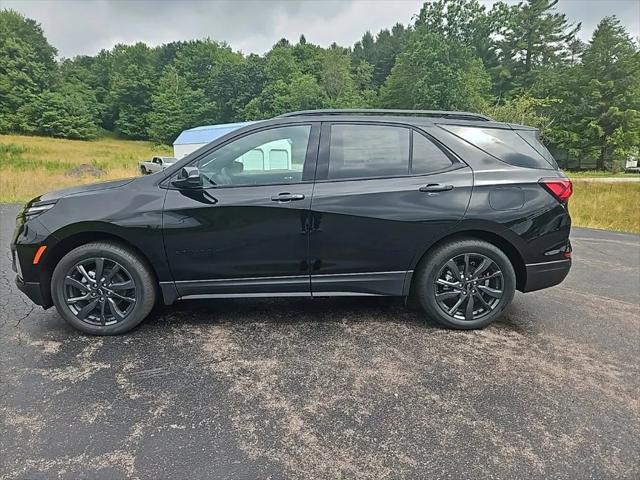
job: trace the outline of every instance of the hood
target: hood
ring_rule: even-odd
[[[46,193],[28,203],[54,201],[64,197],[91,192],[109,189],[118,188],[128,184],[137,179],[135,178],[129,178],[120,180],[105,182],[83,185],[78,186]]]

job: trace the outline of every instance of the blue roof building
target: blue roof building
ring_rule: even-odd
[[[179,135],[173,143],[174,151],[174,156],[178,159],[182,158],[188,154],[209,143],[231,132],[256,122],[253,120],[248,122],[242,122],[203,126],[197,127],[185,130]]]

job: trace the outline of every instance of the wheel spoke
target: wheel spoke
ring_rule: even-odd
[[[461,291],[446,291],[448,292],[444,292],[436,294],[436,299],[440,300],[444,300],[461,296]]]
[[[447,281],[443,279],[438,279],[437,281],[436,279],[436,284],[447,287],[454,288],[460,290],[461,290],[461,287],[459,283],[455,283]]]
[[[88,314],[94,310],[98,303],[98,299],[92,301],[83,307],[76,315],[80,320],[83,320]]]
[[[501,298],[504,291],[496,289],[483,285],[478,285],[477,288],[488,295],[495,298]]]
[[[460,281],[463,280],[457,265],[453,260],[449,260],[446,264],[447,267],[459,282]]]
[[[72,286],[83,291],[87,292],[90,290],[88,285],[85,284],[69,276],[66,276],[64,281],[65,285],[67,285]]]
[[[111,294],[116,297],[122,300],[124,300],[128,302],[133,303],[135,302],[135,298],[127,297],[120,294],[114,291],[112,291]]]
[[[492,308],[490,304],[484,299],[481,293],[477,292],[475,295],[477,299],[479,299],[483,307],[488,311],[492,310]]]
[[[484,258],[480,264],[476,268],[472,274],[473,278],[478,278],[486,269],[490,267],[493,262],[486,258]]]
[[[96,258],[95,261],[95,277],[96,281],[99,281],[102,277],[104,266],[104,258]]]
[[[468,322],[469,321],[473,320],[474,304],[474,296],[469,294],[468,298],[465,313],[465,318]]]
[[[120,271],[120,267],[119,264],[116,263],[114,266],[108,273],[105,277],[106,282],[107,281],[110,281],[116,273]]]
[[[105,309],[105,302],[103,301],[100,306],[100,316],[101,324],[104,325],[106,324]]]
[[[109,309],[115,317],[119,320],[121,320],[125,318],[125,316],[123,312],[118,308],[115,302],[112,298],[108,298]]]
[[[494,272],[489,275],[483,277],[478,280],[485,280],[497,277],[502,276],[502,272],[498,270],[499,271]]]
[[[66,300],[66,303],[69,304],[73,304],[78,302],[79,301],[86,300],[90,298],[90,294],[88,293],[82,296],[70,298]]]
[[[469,254],[464,254],[464,271],[463,273],[466,278],[467,276],[468,278],[470,269],[469,260]]]
[[[448,312],[450,315],[454,315],[457,311],[460,306],[463,302],[465,298],[463,295],[460,295],[459,299],[458,300],[454,305],[454,306],[449,309]]]
[[[95,280],[90,276],[86,270],[83,265],[77,265],[76,269],[79,271],[88,282],[95,282]]]
[[[111,290],[129,290],[134,288],[134,284],[131,280],[123,282],[110,284],[108,288]]]

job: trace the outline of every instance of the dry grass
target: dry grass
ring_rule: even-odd
[[[571,178],[581,178],[598,177],[600,178],[605,177],[628,178],[640,177],[640,174],[636,173],[618,172],[612,172],[600,170],[567,171],[565,170],[565,174]]]
[[[573,180],[574,193],[570,200],[569,207],[574,226],[640,233],[640,183],[597,183]]]
[[[171,150],[155,146],[149,142],[120,140],[109,138],[105,138],[93,141],[81,141],[13,135],[0,135],[0,202],[22,203],[40,194],[53,190],[81,184],[130,177],[138,174],[137,166],[139,161],[149,159],[154,155],[164,155],[171,154]],[[88,165],[102,171],[102,175],[98,178],[88,175],[78,177],[69,175],[69,171],[80,165]]]

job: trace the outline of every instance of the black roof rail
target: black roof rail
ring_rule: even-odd
[[[490,117],[483,115],[470,112],[445,111],[429,110],[415,110],[393,109],[319,109],[317,110],[306,110],[287,113],[281,115],[278,117],[312,116],[329,115],[383,115],[406,116],[418,116],[440,118],[446,118],[464,120],[493,121]]]

